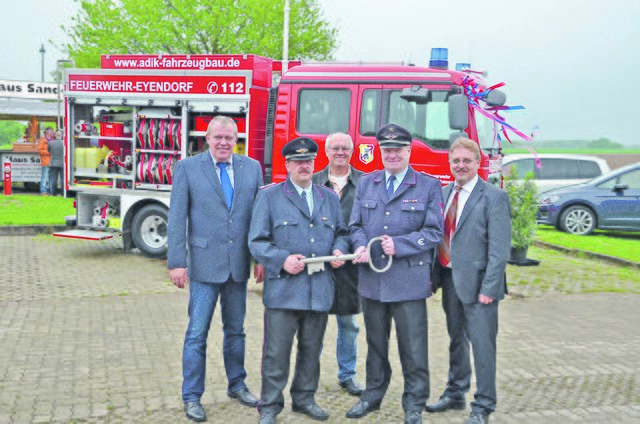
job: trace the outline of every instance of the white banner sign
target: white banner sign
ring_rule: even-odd
[[[12,166],[12,182],[40,182],[41,172],[40,158],[38,153],[24,152],[8,152],[0,154],[0,163],[11,162]]]
[[[37,99],[56,100],[58,99],[58,88],[57,84],[36,82],[20,81],[0,80],[0,97],[23,98]],[[60,85],[61,91],[63,86]]]

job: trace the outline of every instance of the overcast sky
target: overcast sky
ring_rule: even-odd
[[[449,47],[450,68],[457,62],[470,62],[474,68],[488,71],[488,83],[506,82],[507,104],[525,106],[527,111],[511,112],[506,119],[527,134],[536,124],[540,129],[539,140],[594,139],[605,137],[626,144],[640,145],[636,131],[637,112],[631,109],[639,106],[636,75],[640,67],[640,0],[457,0],[453,2],[438,0],[395,0],[391,2],[378,2],[371,0],[319,0],[326,18],[340,29],[339,46],[334,56],[339,61],[411,62],[417,65],[427,65],[431,47]],[[41,81],[41,43],[45,44],[45,79],[49,80],[56,62],[63,54],[47,41],[66,39],[59,26],[69,25],[78,5],[71,0],[20,0],[3,7],[0,17],[0,79]]]

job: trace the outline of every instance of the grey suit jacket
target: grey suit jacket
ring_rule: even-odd
[[[357,188],[356,197],[349,225],[351,238],[354,248],[367,245],[371,238],[387,234],[392,237],[396,250],[391,268],[383,273],[376,273],[366,264],[359,265],[359,292],[361,296],[383,302],[393,302],[422,299],[431,295],[430,274],[435,248],[442,239],[443,227],[441,184],[437,179],[417,172],[409,167],[406,176],[391,199],[388,198],[384,171],[372,172],[361,177]],[[372,247],[371,256],[377,268],[381,268],[386,264],[380,242],[376,242]]]
[[[347,253],[349,247],[346,230],[337,193],[322,186],[313,185],[313,214],[309,214],[308,206],[295,189],[289,179],[283,182],[260,190],[254,207],[249,238],[249,246],[254,257],[265,267],[266,275],[264,284],[263,303],[267,308],[271,308],[327,312],[333,303],[334,291],[334,277],[330,264],[326,264],[324,271],[308,275],[306,268],[301,273],[294,275],[288,273],[282,268],[286,259],[290,254],[301,254],[307,257],[331,255],[335,248]]]
[[[469,304],[478,302],[478,296],[482,294],[496,300],[504,299],[506,291],[506,279],[505,272],[511,244],[511,213],[509,200],[506,192],[480,179],[467,200],[456,227],[451,246],[451,259],[453,280],[457,295],[463,303]],[[443,198],[447,200],[454,186],[453,182],[444,188]],[[436,261],[436,272],[441,268],[439,261]]]
[[[233,154],[234,196],[231,210],[227,207],[221,185],[209,152],[205,151],[199,155],[179,161],[176,166],[171,194],[168,229],[168,269],[187,267],[190,279],[201,282],[224,283],[231,277],[236,282],[243,282],[249,279],[251,257],[248,247],[248,234],[253,204],[258,191],[263,182],[261,167],[257,161],[241,155]]]

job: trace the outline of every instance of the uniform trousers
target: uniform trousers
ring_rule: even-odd
[[[293,406],[303,406],[315,401],[314,397],[318,387],[320,374],[320,357],[324,335],[328,319],[328,313],[304,310],[294,310],[265,308],[264,321],[264,337],[262,367],[262,376],[261,399],[257,409],[261,412],[270,412],[277,415],[281,412],[284,406],[284,399],[283,392],[287,384],[289,375],[291,352],[295,335],[298,341],[294,375],[290,388]]]
[[[476,413],[489,414],[495,410],[497,401],[496,384],[496,341],[498,330],[498,300],[486,305],[478,302],[471,304],[465,304],[460,301],[454,286],[451,269],[443,269],[441,273],[443,294],[442,298],[450,341],[449,351],[450,359],[447,387],[443,394],[453,399],[464,399],[464,394],[469,391],[472,371],[470,361],[470,345],[473,351],[477,390],[474,396],[474,400],[471,404],[472,411]]]
[[[425,299],[395,302],[383,302],[361,297],[363,314],[367,336],[368,350],[366,364],[366,388],[360,399],[375,404],[380,404],[387,390],[391,380],[392,371],[389,359],[389,343],[391,327],[391,320],[395,321],[395,327],[400,358],[404,380],[404,389],[402,399],[402,406],[405,411],[422,411],[429,396],[428,335],[427,308]]]

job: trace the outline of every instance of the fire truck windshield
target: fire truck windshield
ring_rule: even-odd
[[[387,123],[395,123],[411,131],[413,137],[434,149],[441,150],[448,150],[450,134],[455,131],[449,126],[447,97],[449,93],[442,91],[432,91],[427,102],[422,104],[411,102],[401,98],[401,90],[390,90],[370,89],[365,91],[362,100],[360,129],[361,135],[375,135],[375,129]]]

